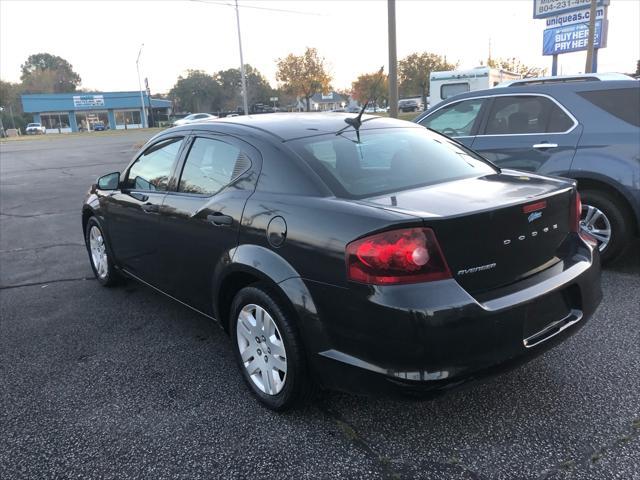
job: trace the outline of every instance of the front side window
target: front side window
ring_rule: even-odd
[[[461,136],[469,136],[482,106],[484,99],[470,99],[448,105],[438,110],[433,114],[426,117],[418,123],[426,127],[452,137]]]
[[[212,195],[218,192],[249,168],[250,162],[247,156],[237,147],[222,141],[200,137],[194,140],[185,162],[178,187],[179,192],[207,195]]]
[[[131,189],[155,191],[166,191],[168,186],[169,179],[173,165],[182,144],[182,138],[175,138],[168,140],[159,142],[148,149],[142,154],[130,168],[127,178],[127,187]]]
[[[558,133],[565,132],[571,128],[573,121],[558,105],[548,98],[540,96],[503,96],[495,98],[488,117],[485,131],[486,135]]]
[[[494,173],[495,169],[472,152],[449,139],[421,128],[391,128],[383,129],[360,130],[360,143],[353,129],[338,135],[322,135],[295,140],[290,142],[294,150],[299,153],[337,196],[349,198],[361,198],[469,177]]]

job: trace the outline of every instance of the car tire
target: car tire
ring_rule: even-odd
[[[85,242],[89,256],[90,263],[95,276],[98,282],[105,287],[110,287],[118,284],[122,278],[115,268],[112,259],[111,251],[107,243],[103,227],[96,217],[92,215],[87,222],[85,230]]]
[[[313,395],[314,383],[310,377],[303,348],[294,321],[294,316],[268,285],[259,283],[244,288],[237,293],[233,300],[230,311],[229,330],[237,363],[246,384],[263,405],[274,411],[283,411],[306,402]]]
[[[630,218],[625,209],[613,196],[599,190],[580,190],[582,206],[581,228],[586,232],[598,238],[602,263],[611,262],[620,255],[629,243],[631,235]],[[604,246],[600,240],[607,237],[606,230],[610,232],[608,240]]]

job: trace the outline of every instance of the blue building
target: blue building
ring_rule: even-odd
[[[143,114],[149,118],[149,107],[152,107],[155,120],[161,119],[167,120],[170,112],[171,102],[167,100],[151,98],[144,93],[145,112],[142,111],[140,91],[130,91],[128,92],[107,92],[83,93],[77,92],[58,94],[25,94],[21,95],[22,106],[25,113],[33,113],[33,122],[42,123],[47,129],[47,133],[57,133],[76,132],[82,130],[92,130],[94,125],[99,122],[112,129],[142,128]]]

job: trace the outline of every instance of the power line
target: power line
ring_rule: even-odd
[[[315,16],[328,16],[325,14],[317,13],[300,11],[294,10],[273,8],[267,7],[262,7],[254,5],[247,5],[239,4],[238,7],[241,8],[245,8],[268,11],[284,13],[289,13],[302,15]],[[224,6],[235,8],[235,5],[226,2],[211,0],[189,0],[194,2],[219,5]]]

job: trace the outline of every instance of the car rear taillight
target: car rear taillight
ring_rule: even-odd
[[[356,282],[379,285],[387,285],[426,282],[451,278],[451,274],[434,233],[430,228],[408,228],[379,233],[355,241],[347,245],[346,252],[346,258],[348,279]]]
[[[580,233],[580,224],[582,208],[581,200],[579,192],[576,190],[572,203],[570,214],[570,226],[571,232]]]

